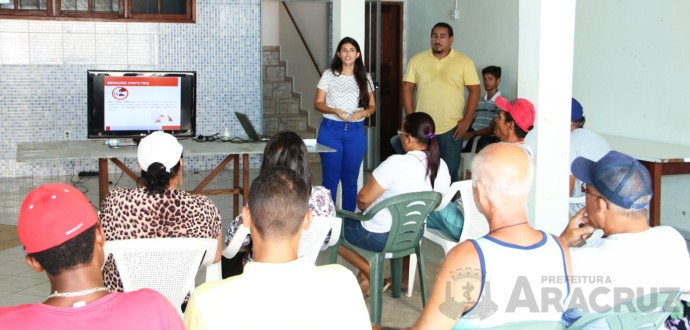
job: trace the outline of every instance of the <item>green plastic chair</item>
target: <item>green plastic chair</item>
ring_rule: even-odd
[[[420,249],[421,231],[424,221],[429,213],[437,207],[443,197],[440,193],[432,191],[402,194],[383,200],[366,213],[362,214],[341,210],[337,211],[337,215],[343,219],[348,218],[361,221],[367,221],[383,209],[388,209],[392,216],[392,226],[384,249],[380,252],[369,251],[353,245],[345,240],[342,231],[339,243],[355,251],[368,260],[371,270],[370,277],[370,320],[380,325],[382,309],[382,291],[384,275],[384,262],[386,258],[391,258],[391,269],[393,280],[392,296],[399,299],[401,292],[402,258],[411,254],[416,253],[418,257],[418,266],[423,305],[425,306],[428,298],[425,283],[424,259]],[[331,251],[330,262],[335,263],[337,259],[337,244]]]
[[[667,291],[646,295],[627,302],[616,305],[609,311],[602,313],[586,313],[566,329],[583,329],[595,322],[605,321],[612,330],[653,329],[659,329],[673,310],[675,305],[681,294],[679,291]]]

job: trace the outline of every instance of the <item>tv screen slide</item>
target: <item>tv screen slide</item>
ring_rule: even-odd
[[[181,126],[181,77],[114,77],[110,76],[104,78],[104,130],[110,131],[155,130],[179,130]]]
[[[162,130],[178,137],[191,137],[195,135],[196,123],[196,72],[192,71],[115,71],[87,70],[88,107],[87,114],[88,138],[140,138],[156,131]]]

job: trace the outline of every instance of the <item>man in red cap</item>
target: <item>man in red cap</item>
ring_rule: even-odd
[[[524,139],[527,134],[534,126],[536,115],[533,104],[529,100],[520,98],[509,100],[501,96],[496,98],[495,103],[500,110],[499,115],[496,119],[496,124],[495,135],[503,142],[514,143],[523,149],[532,157],[532,151],[528,144],[524,144]]]
[[[185,329],[181,319],[173,306],[161,294],[149,289],[125,293],[109,293],[103,282],[101,270],[104,260],[103,247],[105,240],[94,209],[86,198],[78,189],[66,184],[48,184],[37,188],[27,195],[21,206],[18,222],[18,235],[26,251],[26,261],[32,269],[38,272],[46,271],[51,287],[51,293],[44,302],[0,308],[0,323],[3,329],[147,329]]]

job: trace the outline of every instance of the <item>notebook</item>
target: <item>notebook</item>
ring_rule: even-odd
[[[247,115],[239,112],[234,112],[239,121],[250,140],[255,141],[267,141],[271,138],[263,136],[258,134],[253,125],[249,119]]]

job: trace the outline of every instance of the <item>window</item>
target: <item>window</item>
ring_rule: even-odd
[[[67,19],[122,20],[160,22],[193,22],[195,0],[0,0],[0,18],[42,18]]]

